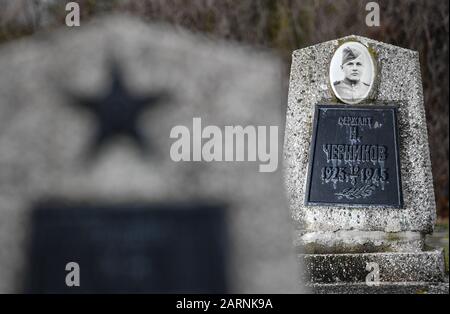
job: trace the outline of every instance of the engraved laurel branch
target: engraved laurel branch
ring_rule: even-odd
[[[354,199],[365,198],[371,196],[373,192],[374,192],[376,188],[374,185],[370,184],[366,184],[359,187],[356,187],[348,188],[339,193],[335,193],[335,194],[339,199],[346,198],[351,200]]]

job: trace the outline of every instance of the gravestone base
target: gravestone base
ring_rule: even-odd
[[[308,285],[313,292],[317,294],[449,294],[449,283],[436,283],[414,282],[410,283],[406,282],[401,282],[399,283],[382,283],[377,286],[369,286],[364,283],[350,283],[328,284],[314,284]]]
[[[305,264],[304,278],[313,292],[318,293],[396,293],[400,294],[409,293],[448,293],[448,280],[445,275],[445,269],[444,254],[442,249],[434,249],[429,251],[415,252],[356,253],[338,254],[300,254],[299,259]],[[379,269],[379,281],[376,286],[374,282],[366,283],[366,278],[374,268],[366,268],[369,263],[375,263]]]
[[[425,244],[425,238],[423,234],[419,232],[412,232],[408,231],[392,233],[388,232],[378,231],[343,230],[334,232],[328,231],[322,231],[303,233],[298,234],[297,238],[296,245],[302,248],[302,253],[313,254],[325,254],[330,253],[334,254],[347,253],[366,253],[389,252],[421,252]]]

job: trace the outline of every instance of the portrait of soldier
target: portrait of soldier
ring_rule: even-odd
[[[334,87],[336,92],[343,101],[353,102],[357,102],[361,100],[366,96],[371,84],[361,81],[365,70],[365,62],[364,57],[361,51],[354,47],[346,47],[343,51],[342,58],[342,62],[340,67],[344,73],[345,76],[343,80],[334,82]]]

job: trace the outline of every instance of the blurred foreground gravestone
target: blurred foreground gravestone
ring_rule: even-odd
[[[202,118],[202,125],[278,126],[282,124],[280,63],[270,55],[207,41],[194,36],[118,16],[93,22],[75,31],[64,31],[35,36],[0,48],[0,129],[0,292],[168,292],[292,293],[302,291],[299,282],[299,271],[292,243],[291,225],[280,172],[260,173],[256,162],[174,162],[170,156],[172,127],[180,126],[192,127],[194,117]],[[66,287],[66,263],[77,262],[80,267],[80,287]]]
[[[296,243],[306,250],[299,258],[305,263],[305,278],[317,293],[448,293],[448,282],[445,283],[443,250],[424,246],[424,235],[432,233],[435,221],[435,203],[418,53],[358,36],[350,36],[295,51],[293,55],[285,137],[286,180],[291,208],[296,225]]]

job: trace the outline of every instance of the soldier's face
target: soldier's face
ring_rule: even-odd
[[[364,65],[360,57],[356,59],[352,60],[342,65],[342,68],[344,72],[346,78],[353,81],[359,81],[364,71]]]

